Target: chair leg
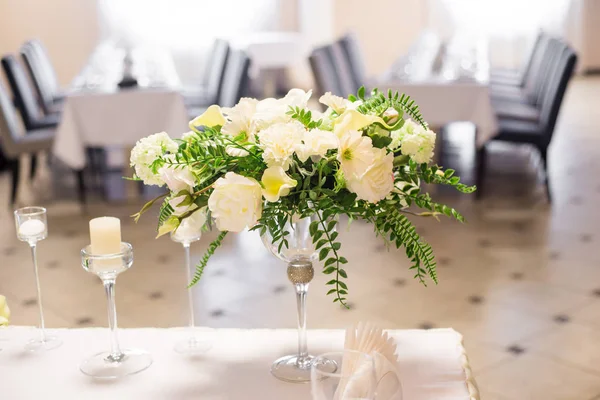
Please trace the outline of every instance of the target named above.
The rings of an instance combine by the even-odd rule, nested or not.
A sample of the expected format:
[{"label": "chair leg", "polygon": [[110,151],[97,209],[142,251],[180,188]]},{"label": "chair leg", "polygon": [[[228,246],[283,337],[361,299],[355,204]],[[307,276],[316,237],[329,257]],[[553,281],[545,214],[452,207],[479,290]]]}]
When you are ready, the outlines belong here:
[{"label": "chair leg", "polygon": [[31,179],[32,181],[35,176],[37,169],[38,162],[38,158],[36,154],[31,154],[31,160],[30,177],[30,181]]},{"label": "chair leg", "polygon": [[11,193],[10,202],[11,208],[15,204],[18,192],[18,188],[20,176],[20,161],[18,157],[15,159],[9,161],[9,168],[11,172]]},{"label": "chair leg", "polygon": [[485,144],[479,149],[477,150],[476,157],[476,183],[477,189],[475,193],[476,199],[481,199],[483,194],[485,175],[486,169],[487,149]]},{"label": "chair leg", "polygon": [[79,201],[82,206],[85,206],[86,200],[86,192],[84,174],[84,170],[82,169],[80,170],[76,170],[77,183],[78,197]]},{"label": "chair leg", "polygon": [[549,173],[548,165],[548,161],[547,148],[539,148],[541,156],[543,162],[544,174],[544,180],[547,197],[549,203],[552,203],[552,198]]}]

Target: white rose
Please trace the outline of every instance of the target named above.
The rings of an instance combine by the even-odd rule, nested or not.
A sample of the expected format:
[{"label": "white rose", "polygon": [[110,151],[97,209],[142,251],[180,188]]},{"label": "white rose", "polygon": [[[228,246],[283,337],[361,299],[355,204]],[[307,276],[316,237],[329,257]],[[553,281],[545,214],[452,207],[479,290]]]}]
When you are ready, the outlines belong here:
[{"label": "white rose", "polygon": [[5,326],[9,324],[11,314],[6,300],[6,296],[0,295],[0,326]]},{"label": "white rose", "polygon": [[319,98],[319,102],[325,105],[330,108],[338,114],[342,113],[353,103],[348,100],[342,97],[334,95],[330,92],[327,92]]},{"label": "white rose", "polygon": [[158,170],[159,174],[161,178],[166,184],[171,192],[177,193],[184,190],[190,192],[192,191],[195,184],[195,177],[191,169],[188,165],[174,165],[166,164]]},{"label": "white rose", "polygon": [[265,199],[270,202],[275,202],[279,201],[280,197],[287,196],[293,188],[297,185],[297,181],[288,176],[285,172],[282,167],[278,166],[267,168],[262,175],[261,182],[263,186],[262,193]]},{"label": "white rose", "polygon": [[293,154],[295,150],[302,142],[306,129],[299,121],[292,121],[287,123],[277,123],[270,126],[262,131],[258,134],[259,140],[259,145],[263,150],[262,156],[268,167],[275,166],[281,166],[284,170],[288,169],[292,161]]},{"label": "white rose", "polygon": [[298,145],[295,151],[300,161],[305,162],[309,157],[314,156],[324,157],[328,150],[337,148],[339,144],[339,140],[332,132],[318,129],[312,129],[304,134],[303,143]]},{"label": "white rose", "polygon": [[355,130],[353,131],[348,131],[340,140],[340,145],[338,151],[338,160],[341,164],[342,171],[348,180],[354,175],[361,176],[374,161],[374,155],[372,142],[369,137],[363,136],[361,132]]},{"label": "white rose", "polygon": [[253,226],[262,215],[262,199],[261,186],[256,180],[239,175],[233,172],[229,172],[223,177],[218,179],[213,185],[214,189],[208,200],[208,206],[215,220],[218,229],[222,231],[240,232],[247,227]]},{"label": "white rose", "polygon": [[252,120],[256,111],[258,100],[250,98],[242,98],[237,105],[231,108],[222,108],[227,118],[227,122],[223,126],[221,130],[223,134],[235,137],[239,135],[240,133],[245,132],[247,136],[247,140],[253,143],[255,140],[254,133],[252,130]]},{"label": "white rose", "polygon": [[207,220],[206,209],[201,209],[196,211],[188,217],[182,220],[180,224],[177,228],[173,233],[173,238],[177,241],[181,242],[185,242],[186,240],[195,239],[197,240],[201,235],[201,231]]},{"label": "white rose", "polygon": [[151,165],[159,158],[169,153],[174,153],[178,150],[178,146],[176,142],[172,140],[166,132],[162,132],[148,136],[138,141],[131,152],[130,160],[130,164],[135,170],[136,175],[147,185],[152,185],[163,186],[165,183],[160,176],[160,174],[156,173],[152,170]]},{"label": "white rose", "polygon": [[346,184],[348,189],[352,192],[356,193],[358,199],[364,200],[372,203],[376,203],[389,195],[394,188],[393,161],[393,153],[386,154],[386,149],[381,149],[373,148],[374,160],[362,175],[354,175],[346,176]]}]

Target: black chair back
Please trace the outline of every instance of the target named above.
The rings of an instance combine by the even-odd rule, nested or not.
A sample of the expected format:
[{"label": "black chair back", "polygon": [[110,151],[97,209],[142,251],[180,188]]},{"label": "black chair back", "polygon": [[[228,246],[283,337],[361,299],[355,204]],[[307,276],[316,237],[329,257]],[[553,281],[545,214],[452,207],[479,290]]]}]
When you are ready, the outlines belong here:
[{"label": "black chair back", "polygon": [[36,125],[36,121],[43,117],[37,103],[35,94],[32,89],[24,70],[17,60],[13,55],[7,55],[2,58],[1,62],[14,97],[14,101],[17,108],[21,114],[25,126],[27,130],[35,129]]},{"label": "black chair back", "polygon": [[544,92],[548,81],[551,77],[554,68],[557,64],[563,48],[561,42],[555,38],[549,37],[541,62],[533,77],[534,81],[532,89],[529,96],[531,103],[537,106],[540,106],[545,94]]},{"label": "black chair back", "polygon": [[247,89],[249,79],[250,57],[242,50],[230,50],[224,73],[223,81],[218,98],[218,104],[222,107],[232,107],[236,105],[243,96],[246,89]]},{"label": "black chair back", "polygon": [[328,53],[331,58],[340,86],[342,98],[351,94],[355,94],[360,86],[361,85],[356,86],[352,75],[350,63],[345,53],[341,44],[337,42],[329,46],[329,51]]},{"label": "black chair back", "polygon": [[325,46],[314,49],[309,57],[309,61],[315,81],[315,87],[316,91],[319,96],[327,92],[330,92],[335,95],[343,96],[344,94],[338,79],[334,65],[332,61],[332,56],[329,54],[331,49],[330,46]]},{"label": "black chair back", "polygon": [[561,44],[562,50],[558,60],[556,62],[556,66],[548,83],[540,114],[540,124],[545,134],[543,141],[546,146],[550,143],[565,93],[569,82],[574,73],[577,61],[577,54],[567,45]]},{"label": "black chair back", "polygon": [[57,80],[56,75],[45,50],[39,41],[28,41],[21,47],[20,52],[26,66],[33,82],[42,107],[46,113],[50,113],[53,105],[59,95],[59,86]]},{"label": "black chair back", "polygon": [[207,90],[208,95],[212,101],[218,98],[224,80],[225,70],[227,64],[227,60],[230,52],[230,47],[228,41],[221,39],[216,39],[208,56],[202,84]]},{"label": "black chair back", "polygon": [[366,84],[366,79],[367,79],[365,63],[364,62],[365,58],[356,34],[354,32],[350,32],[340,38],[339,42],[349,63],[351,75],[354,83],[354,87],[358,88],[361,86]]},{"label": "black chair back", "polygon": [[1,83],[0,86],[0,147],[5,156],[9,159],[15,159],[19,154],[18,150],[16,147],[17,139],[21,134],[14,106],[7,92]]},{"label": "black chair back", "polygon": [[540,65],[544,50],[547,45],[549,38],[549,36],[542,31],[540,31],[536,38],[529,57],[522,74],[522,78],[520,83],[523,88],[531,78],[535,70],[540,67]]}]

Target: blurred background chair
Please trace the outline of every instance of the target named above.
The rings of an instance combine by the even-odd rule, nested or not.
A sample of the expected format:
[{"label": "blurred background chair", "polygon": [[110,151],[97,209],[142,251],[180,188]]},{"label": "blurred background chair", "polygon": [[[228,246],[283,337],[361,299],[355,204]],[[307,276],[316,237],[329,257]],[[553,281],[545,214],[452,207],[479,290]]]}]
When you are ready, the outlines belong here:
[{"label": "blurred background chair", "polygon": [[207,102],[188,108],[190,120],[201,114],[212,104],[217,104],[223,107],[233,107],[243,96],[248,87],[249,77],[249,71],[251,62],[249,56],[242,50],[230,50],[223,76],[223,80],[215,102]]},{"label": "blurred background chair", "polygon": [[354,87],[357,89],[367,84],[367,77],[365,61],[365,57],[355,32],[349,32],[338,40],[339,45],[340,45],[347,60],[352,78]]},{"label": "blurred background chair", "polygon": [[[577,60],[577,55],[569,46],[555,39],[551,39],[552,46],[558,54],[551,57],[554,61],[547,67],[548,72],[542,90],[544,95],[539,108],[539,120],[525,120],[507,117],[499,117],[499,126],[498,133],[492,140],[504,141],[534,146],[540,154],[544,171],[544,180],[548,201],[552,200],[548,163],[548,149],[550,145],[564,95],[575,68]],[[478,196],[482,195],[484,188],[484,181],[486,165],[486,145],[479,150],[478,159],[478,169],[477,176]]]},{"label": "blurred background chair", "polygon": [[212,104],[217,103],[219,94],[223,84],[227,62],[230,51],[230,45],[225,39],[216,39],[213,44],[211,49],[206,59],[201,85],[198,87],[188,88],[182,92],[186,105],[193,106],[201,106],[207,104]]},{"label": "blurred background chair", "polygon": [[28,131],[47,128],[55,128],[58,124],[61,117],[57,114],[44,114],[39,106],[35,95],[24,70],[16,58],[12,55],[6,55],[1,60],[3,68],[12,91],[14,103],[22,117],[25,127]]},{"label": "blurred background chair", "polygon": [[310,66],[314,77],[316,95],[320,96],[326,92],[330,92],[335,95],[343,96],[343,90],[339,81],[337,75],[333,62],[333,58],[330,54],[331,50],[331,46],[324,46],[312,50],[309,59]]},{"label": "blurred background chair", "polygon": [[343,47],[339,41],[328,46],[328,54],[331,59],[341,90],[341,96],[346,97],[350,94],[355,94],[361,85],[356,83],[353,77],[351,63],[343,49]]},{"label": "blurred background chair", "polygon": [[40,105],[46,114],[60,113],[64,97],[59,85],[55,70],[44,46],[40,40],[29,40],[21,47],[20,52],[26,66],[36,89],[40,101]]},{"label": "blurred background chair", "polygon": [[24,132],[19,127],[16,113],[9,96],[2,85],[0,83],[0,148],[8,164],[11,175],[11,182],[10,205],[14,204],[17,196],[20,171],[20,156],[24,154],[29,154],[33,156],[38,152],[51,149],[54,133],[54,129],[42,129]]}]

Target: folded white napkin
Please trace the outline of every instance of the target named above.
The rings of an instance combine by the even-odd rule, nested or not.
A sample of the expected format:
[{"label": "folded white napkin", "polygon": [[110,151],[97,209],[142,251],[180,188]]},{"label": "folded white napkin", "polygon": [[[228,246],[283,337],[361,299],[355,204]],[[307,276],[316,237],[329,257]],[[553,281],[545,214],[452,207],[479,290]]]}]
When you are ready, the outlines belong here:
[{"label": "folded white napkin", "polygon": [[[402,400],[402,395],[395,341],[385,332],[374,324],[362,322],[346,330],[345,350],[352,350],[370,355],[374,358],[376,385],[376,400]],[[371,383],[371,377],[361,372],[370,366],[362,362],[355,356],[347,356],[342,362],[342,374],[351,378],[346,381],[342,380],[337,389],[335,399],[344,400],[365,398],[369,391]]]}]

